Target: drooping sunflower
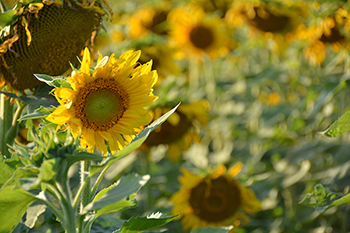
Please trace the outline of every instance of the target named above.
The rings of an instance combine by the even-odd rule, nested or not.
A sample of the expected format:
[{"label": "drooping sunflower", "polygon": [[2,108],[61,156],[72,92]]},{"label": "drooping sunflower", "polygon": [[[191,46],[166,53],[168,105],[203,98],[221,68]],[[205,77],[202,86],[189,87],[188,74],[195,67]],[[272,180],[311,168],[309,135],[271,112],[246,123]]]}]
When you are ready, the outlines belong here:
[{"label": "drooping sunflower", "polygon": [[235,227],[249,222],[249,218],[247,214],[251,215],[257,212],[261,209],[261,204],[252,190],[242,185],[235,177],[241,170],[243,163],[237,163],[226,172],[226,167],[222,165],[208,175],[200,175],[194,174],[184,169],[181,171],[183,175],[179,177],[180,187],[179,191],[174,194],[169,200],[174,204],[173,209],[173,214],[179,214],[182,219],[182,225],[185,230],[209,226],[216,227],[220,227],[233,225]]},{"label": "drooping sunflower", "polygon": [[348,9],[332,5],[326,2],[321,5],[314,7],[313,12],[314,16],[307,27],[300,31],[299,36],[301,40],[306,41],[306,45],[303,52],[306,58],[313,64],[321,64],[325,59],[328,53],[332,51],[338,53],[342,50],[348,50],[350,46],[349,39],[349,26],[350,18],[349,14]]},{"label": "drooping sunflower", "polygon": [[249,37],[262,36],[266,40],[275,42],[273,48],[274,52],[283,51],[287,48],[288,44],[295,39],[295,35],[298,30],[299,25],[302,24],[308,14],[307,5],[301,1],[290,1],[286,0],[274,1],[252,0],[238,0],[233,2],[231,7],[226,14],[225,18],[229,25],[235,28],[239,28],[246,24],[249,26]]},{"label": "drooping sunflower", "polygon": [[122,149],[124,145],[131,141],[140,126],[149,124],[152,119],[150,113],[143,108],[154,102],[158,98],[153,93],[152,88],[157,80],[157,74],[155,70],[151,71],[152,61],[142,65],[136,63],[140,56],[140,51],[135,52],[131,51],[126,52],[117,59],[112,55],[107,63],[108,57],[99,57],[97,65],[91,75],[90,72],[90,54],[88,48],[85,49],[80,71],[73,72],[72,76],[67,79],[72,88],[65,87],[55,88],[54,93],[60,104],[46,119],[52,122],[58,124],[58,128],[64,125],[70,127],[74,137],[80,135],[80,141],[81,147],[87,148],[90,153],[96,148],[103,154],[107,154],[107,144],[112,153]]},{"label": "drooping sunflower", "polygon": [[[198,133],[195,129],[195,125],[194,122],[197,121],[202,125],[206,125],[209,119],[209,103],[205,100],[200,100],[195,102],[187,104],[183,103],[178,107],[177,111],[170,116],[167,121],[153,131],[146,140],[141,147],[142,150],[147,150],[154,146],[159,146],[157,145],[163,144],[168,146],[168,151],[169,157],[173,162],[177,162],[180,158],[182,151],[186,151],[190,146],[193,141],[200,141]],[[170,108],[164,107],[158,107],[152,111],[153,118],[157,119],[163,114],[170,110]]]},{"label": "drooping sunflower", "polygon": [[170,10],[170,6],[165,3],[158,6],[151,7],[144,7],[135,12],[130,18],[126,20],[126,21],[129,26],[129,35],[131,39],[139,38],[145,36],[149,33],[153,33],[157,34],[162,35],[166,34],[167,28],[167,16]]},{"label": "drooping sunflower", "polygon": [[197,58],[200,58],[205,53],[214,58],[227,54],[233,40],[228,40],[227,31],[224,23],[221,18],[214,14],[205,13],[202,8],[192,4],[188,4],[187,6],[175,8],[170,12],[168,17],[169,21],[169,25],[170,44],[179,49],[178,57],[182,59],[186,56]]},{"label": "drooping sunflower", "polygon": [[100,26],[102,16],[106,13],[105,8],[104,0],[95,1],[57,0],[46,0],[40,1],[31,0],[27,1],[23,1],[12,10],[10,10],[1,15],[2,20],[0,36],[0,80],[3,86],[5,84],[15,89],[21,91],[33,88],[43,84],[32,75],[38,73],[52,75],[60,75],[66,72],[70,67],[70,63],[77,65],[77,57],[81,52],[93,35],[93,32],[98,30]]},{"label": "drooping sunflower", "polygon": [[218,14],[220,17],[224,17],[227,11],[232,3],[232,0],[218,0],[214,1],[210,0],[193,0],[192,2],[195,4],[199,5],[205,12],[209,12]]}]

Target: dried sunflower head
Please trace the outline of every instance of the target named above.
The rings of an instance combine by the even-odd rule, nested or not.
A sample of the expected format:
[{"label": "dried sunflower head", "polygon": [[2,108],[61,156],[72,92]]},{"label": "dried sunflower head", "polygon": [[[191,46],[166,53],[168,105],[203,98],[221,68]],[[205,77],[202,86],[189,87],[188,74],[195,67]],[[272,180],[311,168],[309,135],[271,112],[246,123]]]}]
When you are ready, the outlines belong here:
[{"label": "dried sunflower head", "polygon": [[31,89],[43,84],[34,77],[33,74],[61,75],[70,68],[70,63],[75,64],[78,62],[77,57],[92,36],[94,31],[98,29],[101,23],[101,18],[106,13],[105,9],[99,1],[93,1],[89,3],[84,0],[80,1],[72,0],[42,0],[42,2],[35,1],[25,1],[30,3],[18,3],[14,10],[6,12],[0,16],[0,23],[3,22],[0,41],[0,81],[17,90]]}]

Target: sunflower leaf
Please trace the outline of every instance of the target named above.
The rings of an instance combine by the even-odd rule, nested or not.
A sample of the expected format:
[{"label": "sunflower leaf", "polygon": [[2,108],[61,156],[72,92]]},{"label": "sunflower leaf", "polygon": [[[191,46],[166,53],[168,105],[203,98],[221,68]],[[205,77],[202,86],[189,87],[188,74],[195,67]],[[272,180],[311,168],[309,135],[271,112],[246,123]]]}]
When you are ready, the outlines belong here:
[{"label": "sunflower leaf", "polygon": [[194,229],[194,230],[190,232],[193,233],[226,233],[230,231],[232,227],[230,229],[229,227],[225,228],[217,228],[207,227],[205,228]]},{"label": "sunflower leaf", "polygon": [[27,192],[21,189],[16,189],[14,185],[10,186],[2,187],[0,191],[0,219],[4,220],[0,223],[0,232],[12,232],[16,226],[20,221],[26,210],[37,198],[36,198]]},{"label": "sunflower leaf", "polygon": [[302,200],[298,203],[311,206],[315,208],[317,212],[321,213],[330,208],[331,207],[350,203],[350,196],[348,195],[344,197],[344,196],[337,193],[332,192],[326,189],[323,185],[319,184],[318,184],[314,186],[314,191],[310,193]]},{"label": "sunflower leaf", "polygon": [[144,142],[152,131],[160,125],[172,114],[173,114],[180,104],[179,102],[179,104],[159,118],[152,123],[143,130],[126,146],[120,151],[112,156],[108,157],[99,164],[90,166],[90,171],[89,175],[90,177],[94,175],[108,165],[110,165],[116,161],[124,157],[134,150]]},{"label": "sunflower leaf", "polygon": [[64,79],[67,77],[63,76],[51,76],[43,74],[34,74],[35,77],[40,81],[45,83],[50,86],[57,87],[61,87],[61,86],[63,83],[68,82]]},{"label": "sunflower leaf", "polygon": [[[100,216],[101,215],[108,212],[109,213],[115,208],[119,209],[120,207],[125,208],[122,202],[117,205],[118,202],[123,200],[128,197],[135,194],[140,188],[146,184],[150,177],[149,175],[139,176],[136,174],[130,174],[124,177],[123,177],[117,182],[106,188],[102,190],[95,196],[94,200],[90,203],[84,208],[84,212],[91,210],[101,210]],[[123,203],[128,205],[129,203]]]},{"label": "sunflower leaf", "polygon": [[336,121],[327,129],[323,132],[324,134],[325,135],[329,137],[335,137],[343,135],[345,133],[350,130],[350,110],[348,110]]},{"label": "sunflower leaf", "polygon": [[18,10],[10,10],[4,13],[0,14],[0,28],[4,28],[5,26],[9,25],[13,22],[18,18],[18,15],[16,15],[16,11]]},{"label": "sunflower leaf", "polygon": [[0,187],[13,176],[13,174],[18,166],[22,166],[22,164],[19,160],[13,161],[13,159],[11,159],[12,161],[10,162],[10,159],[6,160],[2,157],[4,156],[0,156],[0,168],[1,166],[0,173]]},{"label": "sunflower leaf", "polygon": [[47,108],[41,106],[40,108],[34,110],[34,112],[29,114],[26,114],[21,117],[20,117],[19,121],[21,121],[31,119],[35,119],[44,118],[50,114],[51,114],[54,109],[51,109],[51,110]]},{"label": "sunflower leaf", "polygon": [[157,217],[137,217],[135,218],[133,217],[123,223],[122,228],[114,232],[117,233],[139,233],[147,231],[156,228],[158,228],[175,219],[178,216],[160,216],[159,218]]}]

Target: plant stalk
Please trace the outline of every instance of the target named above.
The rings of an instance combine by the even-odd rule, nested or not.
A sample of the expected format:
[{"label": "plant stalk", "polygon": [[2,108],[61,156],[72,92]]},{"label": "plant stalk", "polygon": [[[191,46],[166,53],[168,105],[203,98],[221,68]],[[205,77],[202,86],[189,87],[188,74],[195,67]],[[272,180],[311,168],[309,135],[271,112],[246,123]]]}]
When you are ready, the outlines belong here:
[{"label": "plant stalk", "polygon": [[81,186],[85,186],[82,190],[81,198],[80,211],[81,212],[82,212],[85,206],[89,203],[90,203],[91,183],[91,181],[92,180],[88,179],[89,166],[90,168],[91,162],[89,161],[81,161],[80,164],[80,179],[81,177],[80,184]]},{"label": "plant stalk", "polygon": [[11,127],[13,114],[13,105],[11,105],[10,101],[4,94],[0,94],[0,153],[6,157],[10,157],[10,153],[9,153],[7,144],[6,143],[6,136],[8,131]]}]

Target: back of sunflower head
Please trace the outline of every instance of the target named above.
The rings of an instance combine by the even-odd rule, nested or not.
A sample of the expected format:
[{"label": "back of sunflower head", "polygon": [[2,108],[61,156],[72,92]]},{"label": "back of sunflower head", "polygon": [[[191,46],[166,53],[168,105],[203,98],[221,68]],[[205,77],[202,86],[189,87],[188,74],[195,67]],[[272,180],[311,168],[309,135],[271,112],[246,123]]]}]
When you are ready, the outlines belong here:
[{"label": "back of sunflower head", "polygon": [[33,74],[61,75],[70,69],[70,63],[75,64],[78,62],[77,57],[88,43],[94,34],[100,27],[102,16],[107,13],[106,8],[110,9],[103,0],[88,2],[84,0],[42,0],[41,2],[36,0],[19,1],[13,10],[9,10],[0,15],[0,24],[1,28],[0,39],[0,82],[16,90],[22,91],[26,89],[31,89],[43,84],[35,78]]}]

